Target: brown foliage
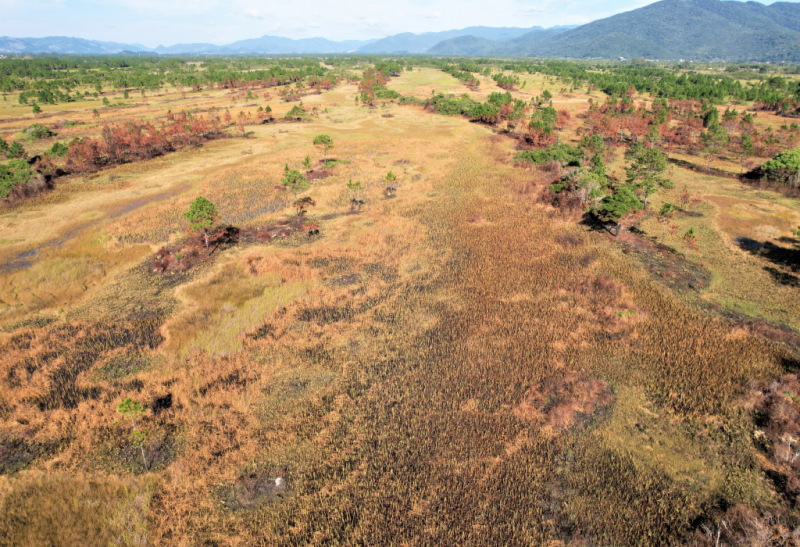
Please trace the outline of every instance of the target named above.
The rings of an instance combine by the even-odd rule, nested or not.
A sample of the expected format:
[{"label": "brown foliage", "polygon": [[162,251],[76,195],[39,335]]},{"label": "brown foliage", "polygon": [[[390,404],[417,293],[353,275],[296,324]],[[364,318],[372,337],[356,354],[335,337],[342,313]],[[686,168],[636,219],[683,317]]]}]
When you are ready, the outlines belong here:
[{"label": "brown foliage", "polygon": [[150,122],[140,121],[103,125],[101,139],[89,138],[72,143],[66,158],[66,170],[76,173],[85,173],[95,171],[105,166],[149,159],[180,148],[223,136],[215,119],[212,123],[201,117],[189,119],[184,111],[175,116],[172,122],[161,126],[159,130]]},{"label": "brown foliage", "polygon": [[717,547],[721,545],[766,547],[800,547],[800,538],[795,530],[788,525],[769,513],[760,514],[750,508],[743,505],[737,505],[730,508],[724,513],[716,515],[714,520],[701,523],[688,544],[694,547]]},{"label": "brown foliage", "polygon": [[606,382],[599,379],[593,379],[577,373],[560,371],[559,376],[547,380],[536,386],[531,387],[520,404],[515,410],[516,415],[522,419],[538,422],[543,428],[552,431],[563,431],[574,427],[584,427],[599,413],[608,412],[614,398]]},{"label": "brown foliage", "polygon": [[[44,175],[40,172],[27,183],[14,185],[8,196],[4,198],[0,198],[0,207],[15,206],[25,200],[43,193],[53,188],[53,177],[50,175]],[[39,163],[33,167],[38,171],[41,167]]]}]

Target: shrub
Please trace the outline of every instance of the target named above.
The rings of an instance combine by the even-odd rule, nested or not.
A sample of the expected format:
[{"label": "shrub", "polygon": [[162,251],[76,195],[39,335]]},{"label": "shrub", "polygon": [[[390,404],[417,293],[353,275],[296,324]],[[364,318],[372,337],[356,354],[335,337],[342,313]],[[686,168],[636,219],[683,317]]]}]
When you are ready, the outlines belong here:
[{"label": "shrub", "polygon": [[489,103],[477,103],[470,113],[471,120],[479,120],[491,123],[495,123],[499,119],[500,113],[500,109]]},{"label": "shrub", "polygon": [[304,177],[300,171],[293,169],[289,169],[288,164],[285,165],[284,173],[281,180],[284,187],[292,191],[295,195],[299,192],[301,192],[307,189],[309,185],[309,181]]},{"label": "shrub", "polygon": [[444,115],[460,115],[471,116],[476,107],[482,104],[473,100],[465,94],[457,98],[452,95],[447,96],[443,95],[438,95],[428,101],[426,106],[437,113]]},{"label": "shrub", "polygon": [[308,117],[308,115],[304,109],[297,105],[295,105],[285,116],[285,118],[290,119],[295,119],[297,120]]},{"label": "shrub", "polygon": [[374,90],[375,98],[380,99],[397,99],[401,97],[401,94],[394,90],[391,90],[384,87],[375,87]]},{"label": "shrub", "polygon": [[9,158],[23,158],[26,156],[26,152],[23,147],[21,143],[15,140],[11,144],[7,152]]},{"label": "shrub", "polygon": [[388,76],[399,76],[402,71],[402,66],[395,61],[378,61],[374,67],[376,72],[381,72]]},{"label": "shrub", "polygon": [[519,77],[515,75],[506,75],[501,73],[499,74],[495,74],[492,78],[494,79],[498,86],[504,89],[513,89],[513,87],[519,84]]},{"label": "shrub", "polygon": [[512,98],[511,93],[507,91],[506,93],[496,92],[491,93],[488,99],[488,103],[498,107],[508,104],[512,103]]},{"label": "shrub", "polygon": [[544,150],[531,150],[518,153],[514,158],[518,161],[528,161],[533,163],[539,165],[553,161],[557,161],[563,165],[571,165],[578,166],[583,156],[581,149],[562,143],[557,143]]},{"label": "shrub", "polygon": [[69,148],[66,144],[59,142],[55,142],[52,146],[47,152],[49,155],[61,157],[65,156],[68,152]]},{"label": "shrub", "polygon": [[579,147],[583,149],[587,155],[592,156],[602,154],[606,151],[606,147],[602,135],[587,135],[582,138]]},{"label": "shrub", "polygon": [[542,132],[549,135],[552,131],[558,117],[558,112],[552,107],[548,106],[535,112],[531,119],[530,127],[534,129]]},{"label": "shrub", "polygon": [[5,165],[0,165],[0,197],[7,198],[17,185],[27,183],[33,177],[34,173],[25,159],[12,159]]},{"label": "shrub", "polygon": [[781,153],[763,164],[761,168],[762,172],[766,175],[769,180],[783,184],[788,184],[796,187],[800,186],[800,148],[795,148]]}]

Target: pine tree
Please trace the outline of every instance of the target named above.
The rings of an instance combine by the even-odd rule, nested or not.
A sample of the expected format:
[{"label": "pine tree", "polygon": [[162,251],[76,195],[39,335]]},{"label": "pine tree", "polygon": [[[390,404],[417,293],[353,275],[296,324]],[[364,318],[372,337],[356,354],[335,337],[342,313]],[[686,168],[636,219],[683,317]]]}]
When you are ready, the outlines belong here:
[{"label": "pine tree", "polygon": [[670,188],[672,185],[669,180],[661,176],[666,169],[666,159],[662,152],[656,148],[644,149],[640,147],[635,154],[634,161],[627,170],[628,176],[627,182],[636,188],[644,192],[644,209],[647,209],[649,195],[656,192],[661,188]]},{"label": "pine tree", "polygon": [[217,207],[207,199],[203,197],[197,197],[192,203],[189,210],[183,215],[189,222],[191,230],[196,231],[202,231],[207,249],[207,256],[210,256],[209,242],[208,237],[208,231],[215,223],[218,213]]},{"label": "pine tree", "polygon": [[327,166],[327,151],[332,148],[333,148],[334,144],[333,139],[329,135],[325,134],[321,134],[316,136],[313,140],[313,145],[319,148],[323,149],[324,155],[324,162]]},{"label": "pine tree", "polygon": [[614,193],[603,198],[597,210],[597,213],[600,219],[606,222],[613,222],[616,226],[615,237],[618,237],[621,232],[624,222],[642,210],[643,205],[630,186],[625,185],[617,188]]},{"label": "pine tree", "polygon": [[15,140],[10,146],[7,153],[9,158],[23,158],[26,156],[26,152],[20,142]]}]

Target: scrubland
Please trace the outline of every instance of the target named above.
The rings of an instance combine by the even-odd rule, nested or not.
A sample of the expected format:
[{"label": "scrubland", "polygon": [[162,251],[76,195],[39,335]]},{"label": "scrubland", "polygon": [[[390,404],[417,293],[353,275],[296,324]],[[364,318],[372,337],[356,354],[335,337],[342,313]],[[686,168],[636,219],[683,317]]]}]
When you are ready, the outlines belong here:
[{"label": "scrubland", "polygon": [[[513,163],[518,142],[493,127],[386,101],[359,106],[356,85],[343,82],[332,90],[302,99],[320,115],[302,123],[249,125],[240,133],[148,160],[61,179],[52,191],[0,213],[0,545],[713,545],[718,531],[727,545],[797,545],[798,447],[798,388],[799,286],[776,281],[769,256],[742,248],[741,238],[784,246],[800,223],[798,199],[671,163],[673,188],[653,197],[653,210],[686,190],[703,198],[676,218],[680,233],[691,227],[698,233],[698,248],[685,251],[677,234],[658,247],[662,226],[651,213],[619,237],[538,200],[549,182],[542,170]],[[93,105],[45,106],[43,124],[62,118],[87,122],[64,131],[71,136],[96,135],[102,122],[166,118],[167,110],[223,108],[251,113],[268,103],[278,118],[295,104],[263,99],[236,103],[223,89],[184,94],[168,89],[141,104],[92,116]],[[198,194],[219,206],[219,222],[252,235],[172,272],[154,268],[162,249],[192,247],[183,214]],[[314,181],[305,193],[316,203],[303,218],[319,225],[319,236],[291,229],[283,236],[260,241],[256,235],[297,221],[291,198],[278,187],[285,165],[298,169],[307,155],[318,166],[322,156],[311,140],[322,132],[334,138],[332,176]],[[483,97],[499,89],[486,77],[474,92],[443,72],[422,67],[392,79],[387,87],[423,99],[439,91]],[[552,92],[554,106],[573,113],[561,140],[576,143],[590,94]],[[146,467],[118,404],[128,397],[140,403]],[[0,133],[11,134],[33,123],[33,116],[0,102]],[[346,182],[359,179],[365,187],[360,211],[351,207]],[[608,151],[607,170],[625,175],[622,148]],[[520,94],[540,94],[545,78],[529,76]],[[383,177],[391,170],[398,178],[396,197],[385,197]],[[736,173],[739,165],[719,160],[714,167]],[[704,159],[675,153],[675,159],[702,165]],[[33,154],[53,145],[51,140],[31,146]]]}]

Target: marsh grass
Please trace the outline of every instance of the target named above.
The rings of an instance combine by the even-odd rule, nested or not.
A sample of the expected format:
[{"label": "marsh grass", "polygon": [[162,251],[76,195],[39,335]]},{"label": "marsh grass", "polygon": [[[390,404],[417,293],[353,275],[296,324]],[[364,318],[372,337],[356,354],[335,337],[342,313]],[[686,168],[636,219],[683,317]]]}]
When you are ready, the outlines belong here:
[{"label": "marsh grass", "polygon": [[[0,335],[0,427],[5,438],[53,446],[0,480],[0,529],[10,538],[43,537],[67,543],[306,545],[622,545],[679,543],[719,507],[745,504],[790,520],[795,518],[765,481],[751,440],[755,425],[739,400],[751,382],[779,376],[792,358],[786,351],[693,306],[690,298],[658,281],[608,236],[536,202],[534,173],[512,166],[515,141],[464,120],[432,116],[417,107],[393,107],[393,119],[353,104],[356,86],[344,85],[314,100],[329,106],[329,114],[304,125],[257,126],[254,139],[232,139],[120,170],[132,183],[118,192],[98,185],[65,210],[62,201],[19,210],[3,238],[67,211],[107,211],[132,199],[128,192],[176,192],[98,225],[110,237],[81,240],[82,256],[66,245],[43,258],[37,278],[78,284],[99,257],[116,269],[79,301],[64,300],[65,313],[52,323],[14,318]],[[143,259],[180,228],[179,213],[198,193],[223,203],[229,221],[261,227],[289,221],[275,186],[284,165],[315,154],[310,139],[323,130],[335,136],[337,157],[351,161],[306,192],[319,204],[307,215],[320,225],[320,238],[233,247],[186,273],[154,276]],[[780,292],[758,288],[759,257],[741,254],[753,263],[734,262],[740,251],[726,245],[710,196],[694,215],[678,219],[700,233],[700,254],[687,256],[711,272],[713,289],[698,293],[700,299],[750,303],[753,313],[777,318]],[[141,469],[114,406],[128,396],[144,403],[141,427],[152,433],[147,449],[155,464],[151,473]],[[675,169],[680,182],[709,195],[736,191],[734,183]],[[363,211],[350,214],[339,201],[350,176],[367,186]],[[381,181],[389,169],[399,176],[397,198],[384,200]],[[193,98],[200,109],[230,97],[213,91]],[[401,84],[418,94],[429,92],[415,70]],[[577,95],[554,99],[577,112],[587,104]],[[135,111],[157,115],[168,107],[155,99]],[[612,152],[608,169],[622,173],[622,153]],[[639,226],[646,237],[661,227],[646,217]],[[519,411],[526,403],[544,415],[543,422]],[[287,496],[272,495],[278,476],[285,480]],[[758,215],[782,216],[782,207]]]}]

